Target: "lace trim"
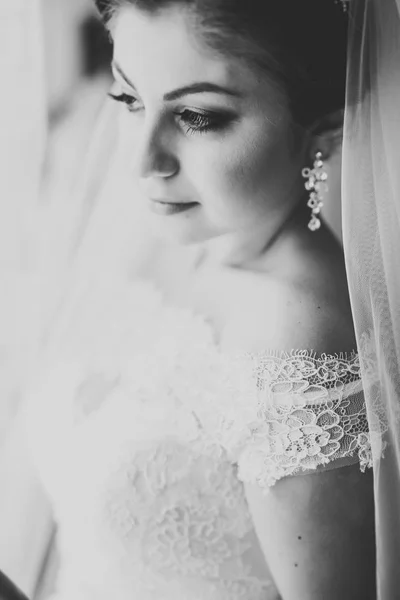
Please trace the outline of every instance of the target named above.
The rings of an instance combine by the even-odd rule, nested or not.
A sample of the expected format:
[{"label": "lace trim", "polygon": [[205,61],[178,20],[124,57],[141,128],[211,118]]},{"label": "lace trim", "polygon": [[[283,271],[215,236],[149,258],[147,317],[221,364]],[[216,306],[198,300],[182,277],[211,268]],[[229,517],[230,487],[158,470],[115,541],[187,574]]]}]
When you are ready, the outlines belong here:
[{"label": "lace trim", "polygon": [[[360,362],[357,353],[335,355],[318,355],[305,351],[294,351],[290,353],[265,352],[257,355],[248,355],[252,360],[254,376],[258,393],[256,410],[253,419],[247,422],[248,437],[241,444],[237,459],[240,479],[256,483],[265,489],[273,485],[281,478],[327,467],[331,463],[340,459],[339,467],[345,458],[350,462],[359,461],[362,472],[372,465],[371,443],[361,380]],[[227,429],[231,434],[235,427],[226,421]]]},{"label": "lace trim", "polygon": [[240,456],[239,462],[239,477],[243,480],[256,482],[263,488],[271,486],[283,477],[294,475],[328,465],[332,461],[358,455],[361,471],[372,466],[372,456],[363,396],[360,394],[342,401],[330,402],[311,407],[305,403],[297,406],[260,407],[259,420],[251,426],[249,439]]},{"label": "lace trim", "polygon": [[[360,361],[362,368],[363,379],[366,401],[370,432],[371,446],[374,460],[380,460],[383,456],[387,443],[384,439],[385,434],[388,432],[391,426],[398,430],[400,423],[400,408],[398,403],[389,404],[386,398],[396,397],[396,391],[392,389],[391,378],[385,371],[380,373],[377,351],[377,344],[373,330],[370,329],[362,334],[360,338]],[[381,368],[384,369],[390,360],[382,360]]]},{"label": "lace trim", "polygon": [[[351,383],[360,382],[361,378],[361,368],[358,354],[354,351],[348,354],[344,353],[333,355],[324,353],[318,356],[315,352],[306,350],[293,350],[289,352],[266,351],[256,354],[247,354],[254,362],[254,371],[257,381],[257,389],[262,390],[269,388],[274,392],[311,392],[317,386],[332,390]],[[304,389],[299,388],[299,383],[307,384]]]}]

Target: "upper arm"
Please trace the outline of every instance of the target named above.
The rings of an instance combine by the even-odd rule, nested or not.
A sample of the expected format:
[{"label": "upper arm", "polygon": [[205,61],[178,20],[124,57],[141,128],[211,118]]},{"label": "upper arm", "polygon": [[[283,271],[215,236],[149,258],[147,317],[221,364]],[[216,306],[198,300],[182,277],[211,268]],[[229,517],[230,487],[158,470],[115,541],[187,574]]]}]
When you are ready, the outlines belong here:
[{"label": "upper arm", "polygon": [[373,488],[372,471],[362,474],[357,464],[346,467],[304,475],[285,478],[278,481],[265,496],[256,484],[245,484],[246,495],[258,537],[265,556],[283,600],[372,600],[376,599],[375,586],[375,556]]},{"label": "upper arm", "polygon": [[[372,470],[363,474],[358,463],[353,465],[282,478],[264,494],[258,483],[245,483],[246,494],[258,536],[269,566],[284,600],[375,600],[375,556],[373,479]],[[263,347],[279,350],[314,350],[318,353],[335,354],[355,349],[354,329],[348,313],[316,293],[299,292],[298,296],[291,291],[281,294],[278,290],[274,310],[266,314],[262,329],[255,338],[256,350]]]}]

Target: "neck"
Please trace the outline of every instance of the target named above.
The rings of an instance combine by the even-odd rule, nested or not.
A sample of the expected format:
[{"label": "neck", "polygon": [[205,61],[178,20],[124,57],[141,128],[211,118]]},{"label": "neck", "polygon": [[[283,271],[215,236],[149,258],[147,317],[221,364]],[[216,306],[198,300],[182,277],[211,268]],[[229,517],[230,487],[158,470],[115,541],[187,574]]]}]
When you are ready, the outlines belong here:
[{"label": "neck", "polygon": [[233,268],[238,269],[256,269],[273,257],[291,236],[297,232],[308,234],[307,224],[309,219],[308,211],[304,209],[303,201],[292,207],[269,232],[264,222],[258,229],[254,227],[250,230],[244,230],[219,237],[198,245],[196,249],[196,268],[208,266]]}]

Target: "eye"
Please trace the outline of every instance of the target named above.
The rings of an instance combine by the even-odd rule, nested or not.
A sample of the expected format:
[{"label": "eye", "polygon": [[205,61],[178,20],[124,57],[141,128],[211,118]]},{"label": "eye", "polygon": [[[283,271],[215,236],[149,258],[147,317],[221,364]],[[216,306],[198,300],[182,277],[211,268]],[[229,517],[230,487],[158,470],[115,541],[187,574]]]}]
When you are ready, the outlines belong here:
[{"label": "eye", "polygon": [[183,112],[177,113],[187,133],[205,133],[208,131],[216,131],[223,128],[228,122],[230,120],[228,116],[216,113],[206,112],[202,113],[186,109]]},{"label": "eye", "polygon": [[140,109],[140,104],[137,99],[133,96],[129,95],[125,93],[118,94],[108,93],[108,96],[114,100],[114,101],[119,102],[125,104],[129,112],[135,112]]}]

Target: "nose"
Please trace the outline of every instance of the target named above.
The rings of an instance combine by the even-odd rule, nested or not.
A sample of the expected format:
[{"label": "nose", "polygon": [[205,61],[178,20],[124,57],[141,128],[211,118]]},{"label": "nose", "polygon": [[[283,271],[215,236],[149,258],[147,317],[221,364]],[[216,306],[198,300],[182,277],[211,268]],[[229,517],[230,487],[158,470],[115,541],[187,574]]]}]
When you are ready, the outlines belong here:
[{"label": "nose", "polygon": [[173,150],[173,145],[170,133],[159,124],[149,124],[143,126],[142,134],[138,143],[135,159],[134,169],[137,175],[140,180],[148,180],[155,177],[160,178],[168,178],[177,174],[179,170],[179,162],[177,157]]}]

